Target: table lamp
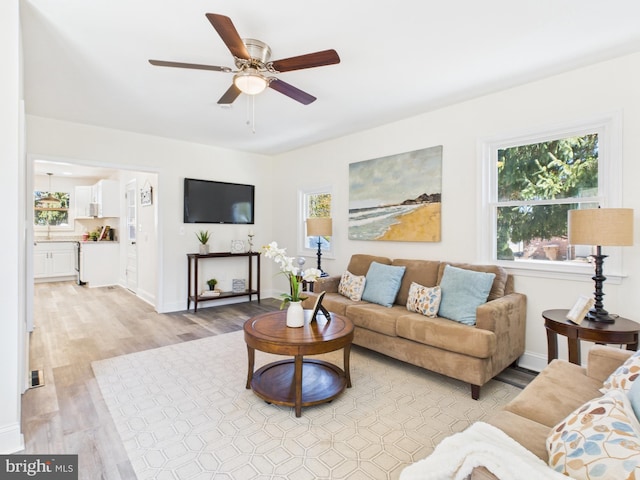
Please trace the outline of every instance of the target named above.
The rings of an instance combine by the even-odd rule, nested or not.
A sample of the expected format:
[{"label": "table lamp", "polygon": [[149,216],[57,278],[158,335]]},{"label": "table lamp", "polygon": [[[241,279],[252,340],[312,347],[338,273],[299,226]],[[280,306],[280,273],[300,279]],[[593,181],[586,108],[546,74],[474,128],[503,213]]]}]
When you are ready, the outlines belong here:
[{"label": "table lamp", "polygon": [[317,257],[317,269],[321,271],[323,277],[328,276],[328,274],[321,269],[321,237],[332,236],[332,219],[329,217],[311,217],[306,219],[307,236],[318,236],[317,246],[318,244]]},{"label": "table lamp", "polygon": [[591,278],[595,281],[595,289],[594,293],[595,303],[593,307],[587,314],[586,318],[597,322],[612,323],[616,320],[603,308],[603,284],[606,278],[603,274],[603,263],[607,255],[602,255],[601,246],[633,246],[633,209],[623,208],[597,208],[595,209],[588,209],[568,210],[568,240],[571,245],[585,245],[596,246],[596,254],[592,255],[595,265],[595,276]]}]

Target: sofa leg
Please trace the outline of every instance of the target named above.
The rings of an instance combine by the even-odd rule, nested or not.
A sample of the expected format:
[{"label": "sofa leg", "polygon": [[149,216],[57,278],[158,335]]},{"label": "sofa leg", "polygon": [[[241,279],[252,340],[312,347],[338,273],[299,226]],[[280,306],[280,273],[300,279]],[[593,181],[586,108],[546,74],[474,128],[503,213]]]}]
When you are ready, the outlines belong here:
[{"label": "sofa leg", "polygon": [[471,384],[471,396],[473,400],[478,400],[480,396],[480,388],[482,388],[478,385]]}]

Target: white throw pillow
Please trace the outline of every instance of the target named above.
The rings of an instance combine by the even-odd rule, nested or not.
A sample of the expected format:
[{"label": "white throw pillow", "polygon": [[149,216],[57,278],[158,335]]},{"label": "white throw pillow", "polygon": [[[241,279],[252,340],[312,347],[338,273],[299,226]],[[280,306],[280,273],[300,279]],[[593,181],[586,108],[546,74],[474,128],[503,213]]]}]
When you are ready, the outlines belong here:
[{"label": "white throw pillow", "polygon": [[441,290],[439,286],[430,287],[426,287],[414,282],[412,282],[409,289],[408,298],[406,306],[409,311],[416,312],[432,318],[437,316],[441,299]]},{"label": "white throw pillow", "polygon": [[550,467],[557,471],[577,480],[610,479],[623,479],[636,478],[640,471],[640,427],[626,394],[622,390],[612,389],[603,396],[585,403],[552,429],[546,441]]},{"label": "white throw pillow", "polygon": [[348,271],[345,271],[341,278],[338,288],[338,293],[354,301],[360,301],[363,293],[367,277],[354,275]]},{"label": "white throw pillow", "polygon": [[604,383],[600,390],[603,394],[612,389],[618,388],[625,391],[629,391],[634,381],[640,374],[640,351],[635,353],[630,357],[610,375]]}]

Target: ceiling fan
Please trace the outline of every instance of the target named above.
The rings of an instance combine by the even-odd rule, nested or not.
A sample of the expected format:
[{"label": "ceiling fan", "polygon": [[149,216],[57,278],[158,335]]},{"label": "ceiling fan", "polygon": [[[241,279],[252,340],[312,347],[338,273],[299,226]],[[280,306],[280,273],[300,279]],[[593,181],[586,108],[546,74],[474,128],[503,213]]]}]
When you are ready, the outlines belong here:
[{"label": "ceiling fan", "polygon": [[340,59],[336,51],[332,49],[283,59],[270,62],[271,50],[267,44],[259,40],[248,38],[241,38],[229,17],[220,14],[206,13],[207,18],[229,49],[234,58],[236,70],[226,67],[157,60],[148,60],[152,65],[217,71],[228,73],[234,73],[233,83],[217,102],[219,104],[232,104],[241,93],[255,95],[260,93],[269,87],[305,105],[309,104],[316,100],[315,97],[271,75],[296,70],[340,63]]}]

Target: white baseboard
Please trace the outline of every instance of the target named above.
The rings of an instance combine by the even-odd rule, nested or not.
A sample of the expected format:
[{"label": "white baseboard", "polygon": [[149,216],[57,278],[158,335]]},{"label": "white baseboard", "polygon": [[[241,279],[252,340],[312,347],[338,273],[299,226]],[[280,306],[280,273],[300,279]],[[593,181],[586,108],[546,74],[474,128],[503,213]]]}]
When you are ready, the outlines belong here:
[{"label": "white baseboard", "polygon": [[24,437],[21,432],[19,423],[13,423],[0,428],[0,454],[11,454],[23,451],[25,447],[24,442]]},{"label": "white baseboard", "polygon": [[144,301],[149,304],[155,307],[156,305],[156,299],[154,294],[141,289],[136,290],[136,296],[137,296]]},{"label": "white baseboard", "polygon": [[547,356],[537,353],[524,351],[526,352],[519,358],[518,362],[518,366],[526,369],[538,372],[542,371],[547,365]]}]

